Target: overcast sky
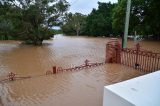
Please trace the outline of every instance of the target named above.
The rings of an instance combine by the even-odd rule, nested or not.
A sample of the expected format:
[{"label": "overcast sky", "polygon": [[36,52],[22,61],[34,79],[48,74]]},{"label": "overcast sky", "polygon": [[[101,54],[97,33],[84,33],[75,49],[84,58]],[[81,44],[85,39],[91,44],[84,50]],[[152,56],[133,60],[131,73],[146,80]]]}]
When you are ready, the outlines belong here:
[{"label": "overcast sky", "polygon": [[95,8],[96,8],[97,10],[98,6],[97,2],[99,1],[100,2],[107,2],[111,1],[109,2],[114,3],[118,1],[118,0],[67,0],[70,4],[72,6],[69,7],[69,11],[73,13],[78,12],[83,14],[87,14],[86,15],[90,13],[94,7]]}]

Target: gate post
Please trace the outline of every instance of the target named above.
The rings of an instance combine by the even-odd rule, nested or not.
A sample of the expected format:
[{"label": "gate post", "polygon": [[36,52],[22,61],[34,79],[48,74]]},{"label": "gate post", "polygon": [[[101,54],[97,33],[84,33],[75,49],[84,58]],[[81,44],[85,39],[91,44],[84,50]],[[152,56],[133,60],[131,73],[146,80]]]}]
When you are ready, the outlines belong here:
[{"label": "gate post", "polygon": [[56,66],[53,66],[53,74],[56,74],[57,73]]},{"label": "gate post", "polygon": [[138,62],[138,56],[140,49],[140,44],[138,42],[136,45],[136,60],[135,65],[135,69],[137,69],[139,65]]},{"label": "gate post", "polygon": [[121,63],[121,43],[117,40],[119,39],[111,39],[106,45],[106,58],[105,63]]}]

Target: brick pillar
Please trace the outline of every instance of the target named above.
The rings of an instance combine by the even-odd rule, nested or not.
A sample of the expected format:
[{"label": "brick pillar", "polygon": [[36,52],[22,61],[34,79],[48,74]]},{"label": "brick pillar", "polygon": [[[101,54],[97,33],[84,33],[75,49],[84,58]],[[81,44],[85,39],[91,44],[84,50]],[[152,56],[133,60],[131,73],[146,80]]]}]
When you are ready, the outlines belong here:
[{"label": "brick pillar", "polygon": [[117,40],[119,39],[111,39],[106,45],[106,58],[105,62],[108,63],[121,63],[121,43]]},{"label": "brick pillar", "polygon": [[121,53],[122,47],[121,49],[121,44],[118,40],[116,46],[116,63],[121,63]]},{"label": "brick pillar", "polygon": [[106,58],[105,63],[112,63],[113,61],[112,55],[113,55],[112,45],[108,44],[106,44]]}]

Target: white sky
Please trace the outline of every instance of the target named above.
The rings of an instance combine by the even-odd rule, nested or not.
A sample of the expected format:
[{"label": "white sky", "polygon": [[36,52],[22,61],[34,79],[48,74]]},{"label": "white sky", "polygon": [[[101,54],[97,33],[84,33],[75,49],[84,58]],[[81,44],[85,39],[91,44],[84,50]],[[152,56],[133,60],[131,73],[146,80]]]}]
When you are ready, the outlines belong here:
[{"label": "white sky", "polygon": [[111,1],[109,2],[114,3],[118,1],[118,0],[67,0],[70,4],[71,6],[69,8],[69,12],[75,13],[76,12],[83,13],[81,14],[86,14],[86,15],[90,13],[91,13],[92,9],[95,8],[96,8],[97,10],[98,6],[97,2],[99,1],[100,2],[107,2]]}]

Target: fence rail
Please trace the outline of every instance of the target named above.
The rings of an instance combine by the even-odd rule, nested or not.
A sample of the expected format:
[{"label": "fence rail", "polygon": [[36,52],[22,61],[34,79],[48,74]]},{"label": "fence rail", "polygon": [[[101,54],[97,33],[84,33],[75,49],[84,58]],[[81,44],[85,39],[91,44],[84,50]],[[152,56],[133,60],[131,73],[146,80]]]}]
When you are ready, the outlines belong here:
[{"label": "fence rail", "polygon": [[160,69],[160,53],[155,53],[150,51],[138,49],[136,48],[137,49],[129,48],[124,48],[126,49],[122,49],[121,56],[121,64],[128,65],[126,66],[134,67],[136,69],[147,72],[152,72]]},{"label": "fence rail", "polygon": [[156,53],[151,51],[145,50],[141,48],[139,43],[138,42],[134,48],[121,48],[121,44],[118,40],[114,39],[114,40],[109,41],[106,46],[106,63],[117,63],[126,65],[142,71],[147,72],[152,72],[156,71],[160,69],[160,53]]}]

